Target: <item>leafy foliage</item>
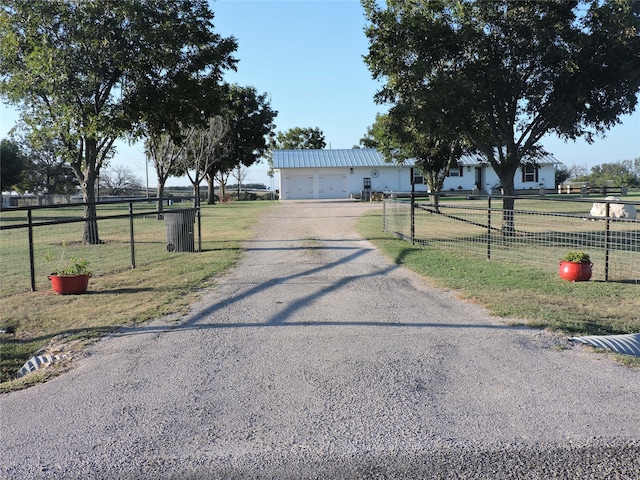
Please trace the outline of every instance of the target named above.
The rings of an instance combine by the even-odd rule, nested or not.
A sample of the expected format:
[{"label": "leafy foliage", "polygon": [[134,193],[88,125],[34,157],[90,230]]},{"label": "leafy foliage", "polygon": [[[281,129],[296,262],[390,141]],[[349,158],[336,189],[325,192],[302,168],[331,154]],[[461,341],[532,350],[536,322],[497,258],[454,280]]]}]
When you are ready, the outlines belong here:
[{"label": "leafy foliage", "polygon": [[559,185],[571,178],[571,174],[570,170],[565,166],[563,165],[556,168],[555,175],[555,185]]},{"label": "leafy foliage", "polygon": [[13,141],[3,139],[0,143],[0,190],[5,191],[10,190],[13,186],[20,182],[23,173],[26,169],[28,164],[27,160],[21,150],[20,145]]},{"label": "leafy foliage", "polygon": [[[370,43],[369,52],[365,59],[374,77],[386,81],[376,96],[376,101],[393,105],[415,105],[422,109],[422,117],[448,118],[449,122],[460,126],[461,132],[472,145],[484,155],[499,176],[505,195],[513,195],[514,175],[521,164],[533,161],[543,151],[539,143],[543,136],[551,133],[568,140],[584,137],[589,141],[617,123],[621,115],[631,113],[637,104],[637,94],[640,89],[640,2],[615,0],[551,1],[524,0],[516,2],[498,1],[443,0],[438,2],[422,0],[408,1],[388,0],[383,9],[373,0],[362,0],[369,24],[366,30]],[[505,209],[513,209],[513,201],[506,197]]]},{"label": "leafy foliage", "polygon": [[16,142],[26,161],[26,165],[19,181],[13,186],[17,191],[34,193],[43,195],[72,194],[76,193],[80,185],[75,173],[63,155],[65,151],[59,140],[44,135],[42,131],[25,128],[24,123],[20,123],[10,131],[12,141]]},{"label": "leafy foliage", "polygon": [[266,94],[258,94],[254,87],[244,87],[234,84],[229,87],[222,115],[227,120],[229,129],[226,135],[227,148],[216,156],[216,160],[209,165],[206,176],[209,187],[209,196],[208,203],[214,203],[213,190],[213,182],[218,174],[230,172],[240,166],[250,166],[258,161],[266,152],[269,146],[269,141],[273,136],[273,122],[277,114],[271,107]]},{"label": "leafy foliage", "polygon": [[590,262],[590,255],[587,253],[579,251],[572,251],[567,253],[563,259],[564,261],[571,262],[586,263]]},{"label": "leafy foliage", "polygon": [[[401,104],[391,108],[389,114],[376,116],[376,123],[368,129],[367,136],[360,141],[365,145],[369,145],[381,152],[387,162],[394,162],[402,163],[408,159],[413,159],[417,168],[425,177],[431,192],[437,192],[441,190],[448,171],[456,166],[463,152],[462,143],[459,136],[452,134],[456,129],[445,130],[433,117],[429,119],[421,117],[422,108]],[[438,202],[438,197],[434,196],[433,200]]]},{"label": "leafy foliage", "polygon": [[612,184],[616,186],[622,186],[635,187],[640,186],[640,158],[636,158],[633,162],[629,160],[619,162],[609,163],[593,166],[590,174],[584,174],[578,177],[577,180],[594,185],[603,185]]},{"label": "leafy foliage", "polygon": [[[231,56],[238,46],[232,37],[224,39],[213,31],[213,15],[206,0],[111,0],[93,1],[5,0],[0,11],[0,94],[21,109],[24,123],[48,138],[57,140],[81,184],[85,201],[92,202],[95,198],[95,181],[103,165],[113,154],[116,139],[128,136],[139,136],[151,131],[157,134],[166,132],[178,136],[182,124],[204,123],[219,105],[221,79],[224,71],[235,67],[236,60]],[[96,222],[86,221],[84,239],[85,243],[100,243]],[[84,211],[87,218],[95,216],[95,206],[89,204]]]},{"label": "leafy foliage", "polygon": [[278,131],[272,144],[272,149],[325,149],[326,143],[323,132],[317,127],[313,128],[309,127],[308,128],[294,127],[285,132]]},{"label": "leafy foliage", "polygon": [[[66,244],[63,243],[62,251],[55,270],[50,274],[62,276],[85,275],[91,274],[88,265],[88,260],[83,258],[79,259],[75,257],[70,257],[69,260],[65,260]],[[53,261],[53,254],[48,250],[45,256],[45,260],[49,262]]]},{"label": "leafy foliage", "polygon": [[[300,127],[294,127],[285,132],[278,131],[274,138],[270,139],[270,150],[283,149],[283,150],[298,149],[323,149],[326,145],[324,134],[318,127],[313,128],[311,127],[304,128]],[[270,166],[269,175],[273,176],[272,158],[269,151],[267,159]]]}]

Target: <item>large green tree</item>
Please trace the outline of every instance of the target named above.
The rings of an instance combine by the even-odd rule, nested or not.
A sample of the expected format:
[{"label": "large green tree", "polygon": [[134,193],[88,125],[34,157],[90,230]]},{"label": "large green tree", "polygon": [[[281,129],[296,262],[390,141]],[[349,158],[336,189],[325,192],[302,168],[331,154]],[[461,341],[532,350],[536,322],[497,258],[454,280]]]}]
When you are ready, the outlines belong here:
[{"label": "large green tree", "polygon": [[15,141],[7,139],[3,139],[0,143],[0,188],[3,192],[9,190],[21,181],[24,172],[28,166],[28,162],[27,158],[22,151],[20,145]]},{"label": "large green tree", "polygon": [[[514,176],[522,165],[535,160],[542,150],[539,140],[551,133],[570,141],[582,136],[589,141],[619,122],[620,116],[631,113],[635,108],[640,87],[640,2],[625,0],[540,1],[536,0],[505,1],[441,0],[387,0],[384,7],[379,7],[374,0],[362,0],[369,24],[365,30],[371,46],[365,60],[375,78],[384,80],[385,84],[376,96],[377,101],[420,105],[428,115],[447,116],[459,125],[464,135],[487,159],[500,178],[505,195],[504,206],[508,212],[513,208]],[[508,228],[514,226],[507,217]]]},{"label": "large green tree", "polygon": [[[218,154],[215,161],[211,162],[205,176],[208,184],[208,204],[214,204],[214,178],[220,178],[220,173],[225,173],[235,169],[241,165],[248,167],[259,161],[269,148],[269,141],[273,136],[273,122],[278,112],[271,109],[267,94],[258,94],[254,87],[243,87],[235,84],[230,86],[221,115],[227,120],[229,128],[226,138],[228,142],[220,145]],[[221,194],[224,198],[224,184],[221,182]]]},{"label": "large green tree", "polygon": [[415,166],[424,176],[432,196],[432,202],[437,206],[439,199],[437,193],[441,191],[445,179],[449,171],[457,166],[463,152],[463,139],[454,127],[446,127],[435,117],[422,117],[423,110],[416,105],[398,104],[391,108],[388,114],[381,114],[377,115],[375,124],[369,128],[366,137],[360,140],[363,145],[375,148],[384,156],[385,161],[402,163],[409,159],[413,160]]},{"label": "large green tree", "polygon": [[44,195],[71,194],[77,193],[79,186],[78,180],[72,168],[61,154],[63,149],[57,141],[48,137],[38,135],[38,131],[22,136],[21,141],[28,163],[26,173],[22,178],[17,186],[20,190]]},{"label": "large green tree", "polygon": [[100,243],[95,217],[95,181],[102,167],[114,153],[114,141],[127,136],[168,133],[178,137],[182,126],[206,121],[218,105],[216,99],[224,71],[236,65],[232,53],[238,48],[233,38],[223,38],[213,31],[213,15],[206,0],[3,0],[0,12],[0,94],[20,108],[25,125],[61,142],[65,155],[80,182],[86,204],[84,238],[85,243]]}]

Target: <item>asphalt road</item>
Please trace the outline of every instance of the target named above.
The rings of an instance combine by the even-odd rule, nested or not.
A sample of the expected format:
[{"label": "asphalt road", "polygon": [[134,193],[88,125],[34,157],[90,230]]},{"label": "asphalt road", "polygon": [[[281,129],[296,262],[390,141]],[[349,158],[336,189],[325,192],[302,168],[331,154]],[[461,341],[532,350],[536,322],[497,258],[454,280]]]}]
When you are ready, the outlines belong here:
[{"label": "asphalt road", "polygon": [[479,306],[457,300],[453,293],[430,288],[424,280],[389,261],[353,231],[353,223],[364,210],[381,206],[342,202],[283,203],[262,220],[259,237],[248,243],[243,261],[195,304],[191,314],[178,320],[169,317],[120,332],[95,344],[71,371],[45,384],[1,396],[0,477],[10,479],[372,478],[503,479],[640,479],[640,374],[549,333],[512,326],[513,322],[491,317]]}]

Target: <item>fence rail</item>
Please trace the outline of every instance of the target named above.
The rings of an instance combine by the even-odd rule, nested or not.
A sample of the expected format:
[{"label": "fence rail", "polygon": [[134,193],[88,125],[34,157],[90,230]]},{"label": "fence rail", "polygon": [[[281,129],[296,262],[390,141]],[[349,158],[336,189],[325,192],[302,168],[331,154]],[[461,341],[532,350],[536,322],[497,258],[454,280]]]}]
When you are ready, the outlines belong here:
[{"label": "fence rail", "polygon": [[605,215],[596,217],[589,214],[593,200],[569,199],[546,197],[512,197],[515,204],[513,211],[502,209],[502,197],[485,197],[473,200],[444,198],[437,202],[388,199],[384,201],[384,230],[408,241],[426,247],[454,251],[498,261],[514,262],[545,271],[557,271],[559,260],[570,250],[586,251],[594,264],[593,280],[640,283],[640,221],[636,218],[615,218],[610,210],[611,206],[622,203],[630,210],[640,212],[640,203],[628,200],[620,201],[595,200],[607,206]]},{"label": "fence rail", "polygon": [[[93,272],[97,275],[124,270],[165,258],[177,251],[201,251],[200,209],[185,202],[180,209],[175,203],[169,208],[165,207],[161,214],[157,209],[157,199],[144,198],[99,202],[95,203],[97,213],[95,217],[85,218],[83,213],[86,203],[24,206],[0,209],[0,257],[2,261],[0,272],[0,295],[8,295],[37,289],[38,283],[56,268],[58,261],[73,257],[87,259]],[[84,222],[97,222],[100,241],[98,245],[87,245],[82,242]],[[51,264],[45,259],[53,256]]]}]

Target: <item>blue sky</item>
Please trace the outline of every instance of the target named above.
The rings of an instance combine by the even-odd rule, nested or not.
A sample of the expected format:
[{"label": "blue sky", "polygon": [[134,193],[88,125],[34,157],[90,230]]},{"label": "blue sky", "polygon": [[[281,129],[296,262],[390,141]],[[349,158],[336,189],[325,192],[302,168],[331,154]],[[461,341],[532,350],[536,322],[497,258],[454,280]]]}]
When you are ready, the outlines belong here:
[{"label": "blue sky", "polygon": [[[276,1],[268,0],[224,0],[211,3],[216,31],[225,36],[233,35],[239,41],[236,56],[239,60],[238,71],[227,74],[227,81],[255,87],[260,93],[270,94],[272,108],[279,112],[275,120],[276,130],[285,131],[294,127],[319,127],[324,133],[328,148],[350,148],[357,144],[375,118],[376,113],[385,111],[385,107],[374,103],[373,96],[380,86],[372,77],[361,57],[367,53],[368,43],[364,33],[365,18],[358,0],[311,1],[307,0]],[[566,143],[553,137],[543,138],[542,145],[567,166],[578,165],[590,166],[640,157],[640,110],[622,119],[622,123],[609,132],[606,139],[598,139],[592,146],[583,141]],[[127,165],[145,183],[145,160],[142,147],[121,143],[113,163]],[[5,138],[18,117],[12,108],[2,105],[0,109],[0,138]],[[259,182],[270,186],[270,178],[266,175],[267,167],[264,163],[250,168],[247,182]],[[188,179],[170,179],[168,185],[189,185]],[[155,186],[155,176],[150,166],[149,184]]]}]

